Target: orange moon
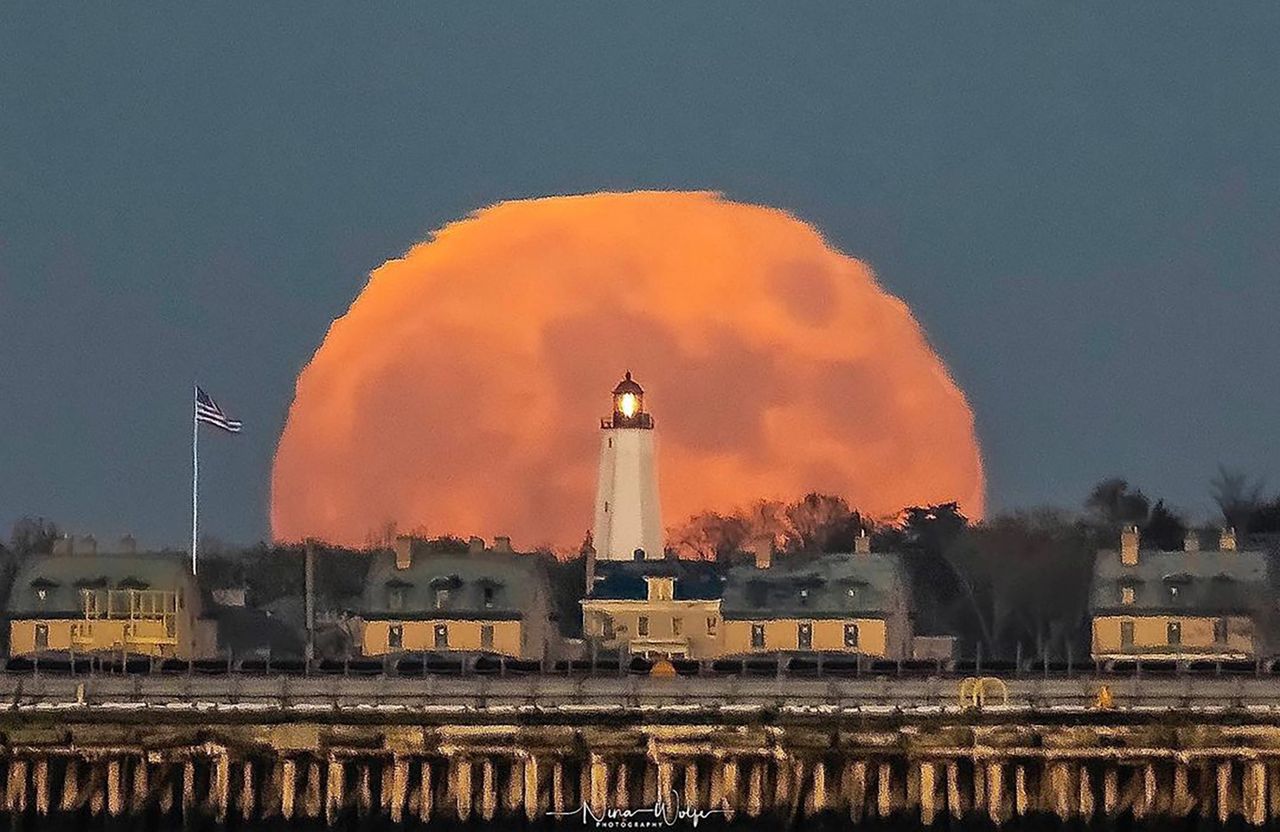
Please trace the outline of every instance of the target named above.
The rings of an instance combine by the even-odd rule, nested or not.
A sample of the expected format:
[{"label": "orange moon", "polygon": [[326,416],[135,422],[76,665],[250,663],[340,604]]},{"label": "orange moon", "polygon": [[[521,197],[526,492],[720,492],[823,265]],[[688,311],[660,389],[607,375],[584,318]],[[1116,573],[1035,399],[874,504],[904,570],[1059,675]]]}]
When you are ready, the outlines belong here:
[{"label": "orange moon", "polygon": [[575,547],[591,524],[600,417],[610,410],[609,392],[627,369],[643,384],[657,430],[663,522],[673,527],[698,511],[732,509],[766,497],[792,499],[811,491],[839,494],[864,513],[885,517],[909,505],[956,500],[970,517],[983,515],[985,476],[969,404],[904,303],[883,290],[867,265],[832,248],[813,227],[778,209],[735,202],[704,192],[632,192],[502,202],[454,223],[377,269],[300,374],[272,469],[271,527],[279,541],[313,537],[357,547],[381,538],[388,526],[425,533],[511,537],[518,547]]}]

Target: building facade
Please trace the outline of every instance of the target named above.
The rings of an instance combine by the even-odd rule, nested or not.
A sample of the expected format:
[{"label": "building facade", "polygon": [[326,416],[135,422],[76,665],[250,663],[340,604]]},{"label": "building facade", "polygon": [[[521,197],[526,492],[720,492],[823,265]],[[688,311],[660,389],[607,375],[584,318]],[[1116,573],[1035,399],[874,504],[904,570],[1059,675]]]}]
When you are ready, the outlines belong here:
[{"label": "building facade", "polygon": [[216,624],[203,616],[201,594],[182,554],[137,553],[130,537],[123,540],[117,552],[100,552],[92,536],[57,540],[53,555],[28,557],[15,576],[8,605],[10,656],[107,653],[183,659],[206,658],[217,654]]},{"label": "building facade", "polygon": [[601,650],[654,658],[696,659],[715,658],[721,654],[722,628],[720,597],[724,590],[725,570],[713,563],[675,560],[651,561],[641,559],[630,562],[599,562],[595,566],[587,597],[582,601],[584,638]]},{"label": "building facade", "polygon": [[1263,651],[1261,619],[1272,606],[1266,552],[1239,550],[1234,530],[1223,530],[1216,550],[1202,550],[1197,531],[1189,533],[1182,551],[1143,550],[1136,526],[1122,531],[1120,550],[1102,550],[1097,554],[1091,591],[1092,653],[1095,660],[1130,658],[1159,659],[1249,659]]},{"label": "building facade", "polygon": [[855,553],[797,554],[775,559],[767,541],[756,544],[753,562],[730,566],[698,561],[596,563],[593,587],[583,603],[584,636],[600,648],[653,658],[711,659],[769,653],[842,653],[888,659],[909,658],[912,640],[911,609],[907,580],[897,555],[870,552],[869,537],[859,537]]},{"label": "building facade", "polygon": [[911,606],[907,578],[897,554],[872,552],[868,535],[857,537],[854,553],[798,554],[776,559],[767,547],[757,547],[755,563],[739,565],[730,570],[722,602],[723,622],[722,655],[788,652],[848,653],[888,659],[910,658],[912,637]]},{"label": "building facade", "polygon": [[497,538],[493,548],[487,549],[479,538],[472,538],[467,552],[432,551],[427,542],[405,536],[396,539],[393,552],[376,553],[368,571],[360,615],[363,621],[360,649],[364,655],[376,656],[406,652],[456,653],[485,653],[535,660],[555,657],[560,641],[552,610],[546,573],[537,556],[514,553],[507,538]]}]

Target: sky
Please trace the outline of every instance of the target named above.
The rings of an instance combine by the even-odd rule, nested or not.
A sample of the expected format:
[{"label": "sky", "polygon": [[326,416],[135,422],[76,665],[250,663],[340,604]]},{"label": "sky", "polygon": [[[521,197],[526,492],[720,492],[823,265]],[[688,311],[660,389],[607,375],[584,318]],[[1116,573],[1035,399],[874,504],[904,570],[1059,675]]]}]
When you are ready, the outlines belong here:
[{"label": "sky", "polygon": [[1279,491],[1280,296],[1280,6],[1179,4],[703,4],[673,6],[416,4],[370,10],[334,5],[181,7],[24,5],[7,9],[0,30],[0,528],[27,513],[106,538],[132,531],[145,545],[184,545],[190,522],[191,385],[197,380],[247,426],[243,436],[203,435],[202,526],[225,540],[249,542],[267,535],[271,462],[299,372],[377,266],[451,221],[499,200],[606,190],[691,189],[784,209],[819,228],[831,245],[871,265],[886,290],[906,301],[973,407],[986,468],[989,511],[1051,503],[1076,507],[1095,480],[1117,474],[1199,518],[1211,517],[1208,483],[1219,462],[1251,472]]}]

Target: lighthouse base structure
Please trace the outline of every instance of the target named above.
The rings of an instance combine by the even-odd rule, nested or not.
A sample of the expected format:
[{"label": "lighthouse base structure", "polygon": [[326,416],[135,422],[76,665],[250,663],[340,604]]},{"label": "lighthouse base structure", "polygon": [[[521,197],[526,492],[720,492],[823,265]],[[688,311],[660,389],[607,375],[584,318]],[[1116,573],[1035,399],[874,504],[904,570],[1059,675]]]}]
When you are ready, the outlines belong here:
[{"label": "lighthouse base structure", "polygon": [[593,538],[598,560],[634,560],[636,550],[643,550],[646,560],[661,559],[664,554],[656,469],[655,431],[650,428],[610,428],[602,430]]}]

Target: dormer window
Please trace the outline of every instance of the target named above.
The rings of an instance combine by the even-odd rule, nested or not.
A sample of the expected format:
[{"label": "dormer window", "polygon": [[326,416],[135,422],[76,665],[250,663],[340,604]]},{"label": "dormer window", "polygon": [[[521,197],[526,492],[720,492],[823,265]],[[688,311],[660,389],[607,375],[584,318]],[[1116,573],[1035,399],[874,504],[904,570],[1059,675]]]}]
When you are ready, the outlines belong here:
[{"label": "dormer window", "polygon": [[388,591],[388,609],[394,611],[399,611],[404,609],[404,588],[398,587],[391,587]]},{"label": "dormer window", "polygon": [[645,579],[648,586],[648,600],[653,601],[668,601],[673,599],[675,579],[670,577],[646,577]]},{"label": "dormer window", "polygon": [[799,593],[800,602],[801,606],[808,606],[809,590],[807,589],[801,589]]},{"label": "dormer window", "polygon": [[1177,600],[1179,593],[1179,587],[1176,585],[1170,585],[1169,590],[1171,600]]},{"label": "dormer window", "polygon": [[492,608],[494,600],[495,591],[493,586],[485,585],[482,590],[483,596],[483,606],[487,609]]},{"label": "dormer window", "polygon": [[446,588],[438,588],[434,590],[434,601],[436,609],[444,609],[448,603],[450,592],[450,590]]},{"label": "dormer window", "polygon": [[1135,597],[1136,595],[1134,587],[1126,585],[1121,587],[1120,594],[1120,600],[1122,605],[1130,605],[1135,603]]}]

